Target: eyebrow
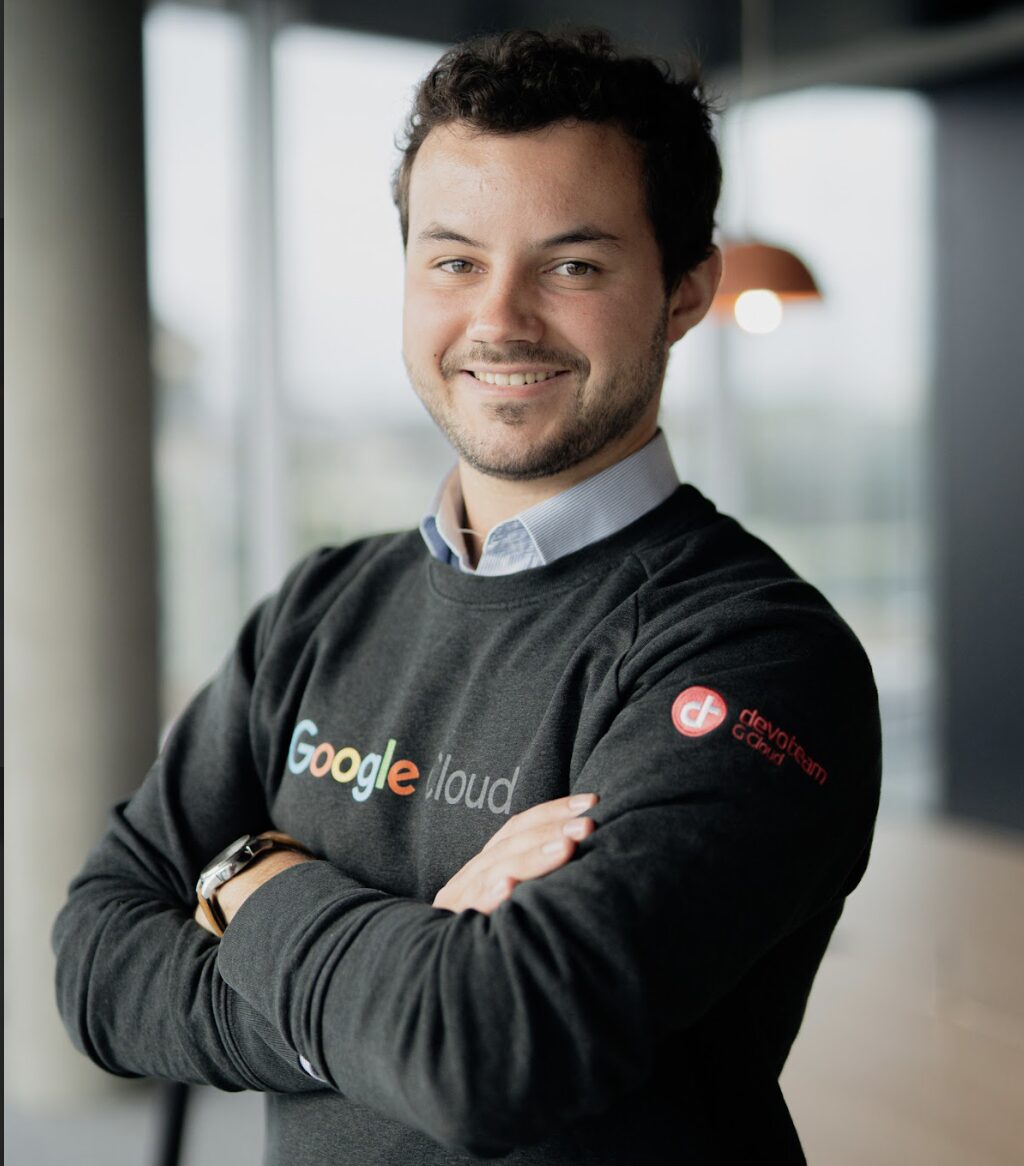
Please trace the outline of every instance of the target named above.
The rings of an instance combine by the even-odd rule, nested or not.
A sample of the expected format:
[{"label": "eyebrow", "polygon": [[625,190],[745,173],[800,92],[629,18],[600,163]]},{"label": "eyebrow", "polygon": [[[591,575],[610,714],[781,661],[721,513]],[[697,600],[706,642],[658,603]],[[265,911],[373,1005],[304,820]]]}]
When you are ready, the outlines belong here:
[{"label": "eyebrow", "polygon": [[[621,246],[619,237],[588,224],[581,224],[567,231],[539,241],[534,248],[538,250],[549,250],[556,247],[586,243],[596,243],[617,249]],[[487,250],[486,245],[440,224],[435,222],[428,225],[417,237],[420,242],[452,242],[475,248]]]}]

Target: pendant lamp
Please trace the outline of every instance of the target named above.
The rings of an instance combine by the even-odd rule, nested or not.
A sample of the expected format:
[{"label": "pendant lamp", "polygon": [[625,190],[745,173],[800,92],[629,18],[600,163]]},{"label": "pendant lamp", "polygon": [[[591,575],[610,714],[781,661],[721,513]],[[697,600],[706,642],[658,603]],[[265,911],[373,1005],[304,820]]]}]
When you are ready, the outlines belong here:
[{"label": "pendant lamp", "polygon": [[801,258],[788,249],[754,239],[723,244],[723,276],[713,304],[716,313],[733,315],[744,330],[756,333],[771,332],[781,322],[783,302],[820,299],[821,293],[812,274]]},{"label": "pendant lamp", "polygon": [[[821,299],[821,292],[806,263],[791,250],[748,235],[737,239],[722,241],[723,277],[712,306],[714,312],[722,316],[733,316],[740,327],[751,333],[769,333],[781,322],[784,302]],[[768,0],[741,0],[740,100],[749,100],[753,89],[752,80],[755,73],[763,80],[767,73],[772,54],[770,45],[772,20]],[[744,117],[739,128],[742,136],[748,120]]]}]

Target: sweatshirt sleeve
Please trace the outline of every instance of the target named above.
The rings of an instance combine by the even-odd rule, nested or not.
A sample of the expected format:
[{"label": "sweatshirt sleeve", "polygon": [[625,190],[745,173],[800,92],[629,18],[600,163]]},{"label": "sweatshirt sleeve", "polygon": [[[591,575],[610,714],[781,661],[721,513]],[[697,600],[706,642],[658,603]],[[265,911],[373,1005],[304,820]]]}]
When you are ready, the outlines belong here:
[{"label": "sweatshirt sleeve", "polygon": [[217,941],[193,921],[195,879],[201,866],[239,834],[259,831],[270,825],[258,763],[252,748],[249,719],[258,659],[273,625],[277,601],[263,603],[246,624],[233,651],[212,683],[196,698],[174,728],[163,751],[134,797],[113,809],[107,831],[72,884],[53,930],[59,1009],[74,1044],[102,1068],[120,1075],[157,1077],[233,1090],[248,1089],[303,1092],[324,1087],[300,1068],[297,1053],[265,1018],[225,983],[216,962]]},{"label": "sweatshirt sleeve", "polygon": [[[877,699],[867,662],[852,637],[829,626],[740,633],[704,652],[695,644],[673,653],[670,627],[621,665],[622,706],[570,779],[574,790],[598,792],[597,829],[564,868],[522,885],[490,917],[470,911],[455,915],[362,886],[331,865],[319,861],[290,868],[251,896],[229,926],[216,958],[224,980],[310,1058],[316,1070],[342,1092],[457,1149],[488,1156],[543,1139],[640,1088],[651,1073],[659,1042],[694,1025],[788,939],[837,908],[864,870],[877,805],[880,765]],[[801,969],[808,987],[815,965]]]}]

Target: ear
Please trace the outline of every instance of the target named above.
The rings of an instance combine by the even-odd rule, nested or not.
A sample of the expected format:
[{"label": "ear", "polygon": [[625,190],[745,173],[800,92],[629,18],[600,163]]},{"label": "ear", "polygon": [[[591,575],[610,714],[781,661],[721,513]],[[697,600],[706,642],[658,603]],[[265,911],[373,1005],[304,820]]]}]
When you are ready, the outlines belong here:
[{"label": "ear", "polygon": [[680,339],[707,314],[720,282],[723,268],[721,251],[714,245],[708,257],[684,275],[676,289],[671,293],[668,304],[667,341],[670,346]]}]

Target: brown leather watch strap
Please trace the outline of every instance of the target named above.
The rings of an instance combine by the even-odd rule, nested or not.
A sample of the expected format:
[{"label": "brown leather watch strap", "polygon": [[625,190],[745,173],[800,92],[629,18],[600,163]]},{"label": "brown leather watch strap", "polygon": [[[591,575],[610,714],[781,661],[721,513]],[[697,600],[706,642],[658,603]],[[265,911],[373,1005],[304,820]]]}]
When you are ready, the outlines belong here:
[{"label": "brown leather watch strap", "polygon": [[197,893],[198,902],[206,918],[217,936],[223,936],[227,923],[215,898],[211,899],[204,897],[201,893]]},{"label": "brown leather watch strap", "polygon": [[[309,850],[291,836],[283,832],[270,830],[262,832],[258,835],[253,836],[252,841],[263,839],[273,843],[254,857],[243,869],[247,870],[259,863],[264,856],[276,850],[290,850],[306,855],[310,854]],[[227,925],[227,921],[216,899],[218,887],[208,898],[197,890],[198,903],[211,927],[218,936],[223,936]],[[228,878],[221,886],[226,885]]]},{"label": "brown leather watch strap", "polygon": [[310,854],[309,850],[290,835],[279,831],[270,830],[264,831],[253,837],[258,838],[265,838],[272,841],[276,844],[275,848],[280,849],[291,849],[304,854]]}]

